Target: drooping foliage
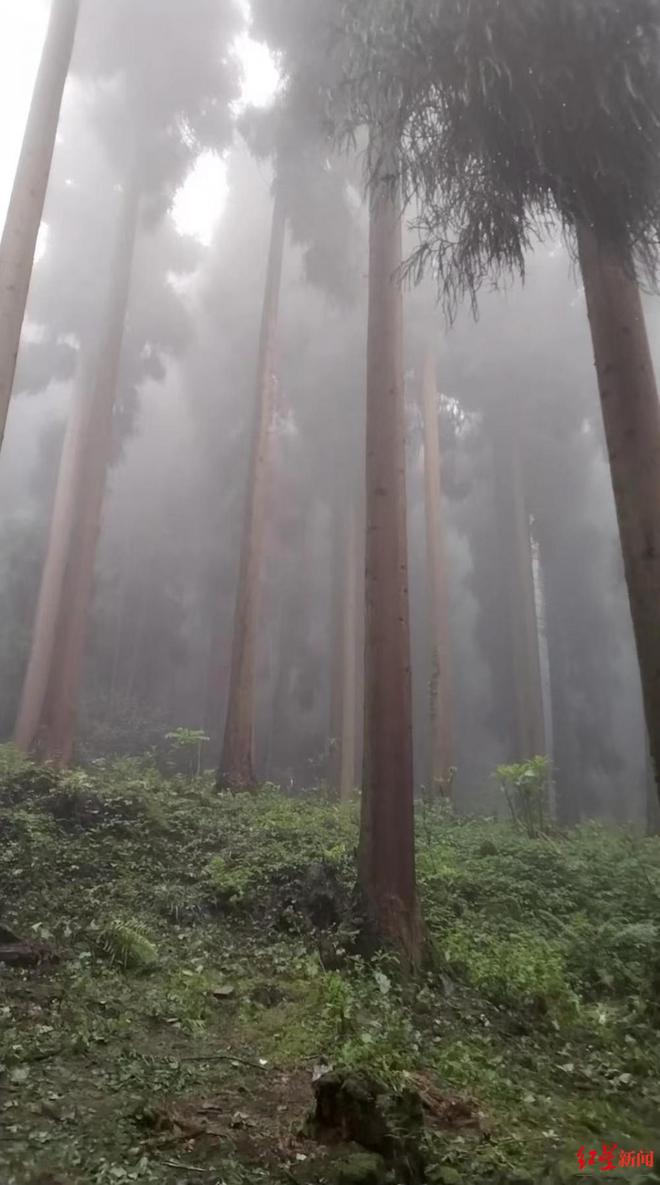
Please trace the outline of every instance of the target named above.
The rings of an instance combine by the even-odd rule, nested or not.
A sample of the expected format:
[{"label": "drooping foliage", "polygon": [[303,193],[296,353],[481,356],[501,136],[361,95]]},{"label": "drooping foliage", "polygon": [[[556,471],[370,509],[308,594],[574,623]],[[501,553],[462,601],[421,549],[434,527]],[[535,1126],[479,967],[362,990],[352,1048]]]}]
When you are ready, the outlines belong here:
[{"label": "drooping foliage", "polygon": [[660,75],[656,69],[660,44],[660,5],[657,0],[517,0],[413,0],[403,5],[396,0],[345,0],[333,50],[343,64],[344,82],[337,92],[341,116],[350,128],[363,123],[387,127],[402,143],[401,167],[406,195],[419,201],[419,246],[408,265],[417,276],[429,265],[437,269],[450,309],[465,292],[473,295],[491,272],[525,271],[525,253],[557,218],[569,229],[578,221],[593,227],[600,242],[612,243],[637,262],[648,279],[654,279],[660,226]]}]

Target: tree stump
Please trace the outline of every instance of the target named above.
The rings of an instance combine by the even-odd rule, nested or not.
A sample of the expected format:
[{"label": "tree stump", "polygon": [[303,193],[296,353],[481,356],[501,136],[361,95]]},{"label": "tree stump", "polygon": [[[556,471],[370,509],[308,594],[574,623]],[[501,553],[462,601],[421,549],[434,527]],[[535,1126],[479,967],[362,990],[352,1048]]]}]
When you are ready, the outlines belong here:
[{"label": "tree stump", "polygon": [[394,1092],[365,1071],[333,1071],[323,1076],[314,1085],[316,1104],[311,1120],[311,1128],[316,1138],[325,1143],[353,1143],[381,1156],[410,1182],[420,1181],[422,1172],[421,1146],[424,1127],[423,1103],[420,1094],[412,1088]]}]

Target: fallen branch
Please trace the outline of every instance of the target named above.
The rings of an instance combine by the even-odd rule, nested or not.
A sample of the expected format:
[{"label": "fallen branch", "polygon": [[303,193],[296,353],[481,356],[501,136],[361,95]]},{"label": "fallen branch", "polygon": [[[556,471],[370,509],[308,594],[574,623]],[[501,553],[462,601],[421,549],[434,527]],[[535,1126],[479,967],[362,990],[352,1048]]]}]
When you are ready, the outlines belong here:
[{"label": "fallen branch", "polygon": [[194,1173],[198,1173],[203,1174],[217,1171],[215,1169],[208,1167],[207,1168],[186,1164],[182,1162],[159,1159],[157,1162],[167,1167],[170,1167]]}]

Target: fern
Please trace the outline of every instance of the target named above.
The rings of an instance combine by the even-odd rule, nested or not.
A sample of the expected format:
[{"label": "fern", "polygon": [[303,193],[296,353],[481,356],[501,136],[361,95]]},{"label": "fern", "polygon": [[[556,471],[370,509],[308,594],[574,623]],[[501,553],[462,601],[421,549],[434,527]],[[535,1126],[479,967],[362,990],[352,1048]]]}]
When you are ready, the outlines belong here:
[{"label": "fern", "polygon": [[153,969],[158,962],[158,951],[155,945],[136,924],[113,919],[100,931],[99,944],[102,950],[112,963],[125,969],[145,972]]}]

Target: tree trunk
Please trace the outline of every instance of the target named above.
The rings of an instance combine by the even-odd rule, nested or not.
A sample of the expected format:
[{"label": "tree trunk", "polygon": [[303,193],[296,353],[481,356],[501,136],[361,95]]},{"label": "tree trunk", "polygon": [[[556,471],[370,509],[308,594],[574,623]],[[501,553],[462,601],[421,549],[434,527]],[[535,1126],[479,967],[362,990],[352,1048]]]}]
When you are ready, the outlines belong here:
[{"label": "tree trunk", "polygon": [[33,749],[38,742],[46,693],[52,665],[61,607],[66,568],[70,550],[80,484],[80,470],[84,453],[84,442],[88,434],[89,402],[85,397],[84,375],[79,379],[68,421],[60,462],[53,510],[27,669],[24,680],[14,735],[16,745],[26,753]]},{"label": "tree trunk", "polygon": [[222,753],[218,776],[218,786],[249,786],[255,783],[254,756],[255,646],[262,549],[267,511],[268,476],[273,395],[274,360],[286,223],[285,203],[281,192],[276,192],[260,336],[255,413],[248,476],[248,485],[234,620],[229,695]]},{"label": "tree trunk", "polygon": [[407,565],[402,295],[398,271],[402,259],[400,201],[377,182],[372,187],[370,217],[369,302],[367,368],[366,481],[367,504],[366,555],[365,746],[358,878],[371,935],[376,941],[392,943],[414,965],[421,955],[421,921],[416,893],[411,683]]},{"label": "tree trunk", "polygon": [[647,836],[656,836],[660,834],[660,805],[656,788],[653,762],[647,749],[645,768],[646,769],[645,790],[645,828]]},{"label": "tree trunk", "polygon": [[577,736],[578,726],[572,672],[576,657],[571,655],[570,642],[566,635],[566,624],[563,608],[566,603],[561,575],[564,557],[560,549],[558,552],[546,535],[541,545],[541,563],[545,592],[548,665],[550,681],[551,739],[550,753],[556,790],[556,819],[561,826],[572,826],[579,822],[582,814],[582,775]]},{"label": "tree trunk", "polygon": [[445,537],[442,508],[441,463],[438,431],[436,365],[434,347],[429,346],[425,366],[422,391],[422,404],[424,439],[425,504],[428,580],[431,623],[431,679],[429,700],[431,749],[431,778],[433,789],[450,798],[456,759],[451,654]]},{"label": "tree trunk", "polygon": [[86,369],[77,388],[76,398],[59,473],[55,507],[39,601],[34,638],[16,734],[17,743],[27,750],[43,739],[44,756],[60,767],[69,763],[72,754],[76,711],[80,687],[89,610],[92,596],[95,558],[112,437],[113,412],[136,234],[140,190],[135,178],[126,187],[116,259],[100,350],[95,357],[92,378]]},{"label": "tree trunk", "polygon": [[356,509],[350,506],[344,532],[344,553],[341,573],[342,581],[342,606],[340,626],[340,663],[339,724],[337,762],[337,787],[341,801],[347,801],[358,785],[357,766],[357,678],[358,656],[357,648],[358,604],[358,543]]},{"label": "tree trunk", "polygon": [[641,677],[644,706],[656,784],[660,795],[660,406],[639,289],[623,252],[599,245],[591,228],[578,226],[579,257],[584,282],[627,586]]},{"label": "tree trunk", "polygon": [[514,712],[511,761],[520,762],[546,754],[545,728],[532,548],[521,455],[519,420],[515,402],[512,398],[507,409],[498,419],[495,444],[500,502],[500,535],[505,574],[510,636],[513,702]]},{"label": "tree trunk", "polygon": [[53,0],[50,20],[36,82],[0,248],[0,446],[4,435],[34,258],[54,149],[63,93],[72,55],[80,0]]},{"label": "tree trunk", "polygon": [[513,645],[518,731],[518,743],[521,760],[546,754],[546,746],[533,563],[529,518],[526,501],[518,431],[514,423],[512,461],[513,525],[515,532],[515,565],[512,571],[511,603],[515,610],[513,616]]}]

